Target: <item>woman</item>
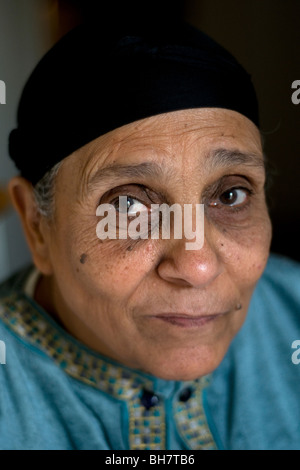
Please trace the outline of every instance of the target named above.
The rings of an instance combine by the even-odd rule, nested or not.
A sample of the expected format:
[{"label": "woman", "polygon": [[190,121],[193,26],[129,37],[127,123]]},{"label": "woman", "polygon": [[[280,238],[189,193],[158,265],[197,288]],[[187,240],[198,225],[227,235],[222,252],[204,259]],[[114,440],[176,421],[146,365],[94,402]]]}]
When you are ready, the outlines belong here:
[{"label": "woman", "polygon": [[[228,52],[188,25],[173,25],[147,29],[129,25],[104,34],[100,29],[80,27],[71,32],[50,51],[37,67],[23,91],[18,114],[18,127],[10,135],[10,154],[21,173],[9,183],[10,196],[20,216],[35,266],[17,274],[1,287],[1,338],[6,344],[7,365],[1,366],[0,447],[23,449],[210,449],[299,448],[299,431],[297,423],[299,371],[291,361],[291,343],[300,332],[297,318],[299,267],[292,262],[270,257],[271,226],[265,196],[266,171],[259,129],[257,103],[250,77]],[[151,237],[151,216],[155,207],[159,205],[202,206],[204,211],[203,245],[194,250],[186,250],[186,236]],[[98,237],[99,207],[108,203],[116,217],[116,237]],[[149,237],[125,237],[120,216],[131,221],[143,212],[149,224]],[[195,227],[196,212],[188,220]]]}]

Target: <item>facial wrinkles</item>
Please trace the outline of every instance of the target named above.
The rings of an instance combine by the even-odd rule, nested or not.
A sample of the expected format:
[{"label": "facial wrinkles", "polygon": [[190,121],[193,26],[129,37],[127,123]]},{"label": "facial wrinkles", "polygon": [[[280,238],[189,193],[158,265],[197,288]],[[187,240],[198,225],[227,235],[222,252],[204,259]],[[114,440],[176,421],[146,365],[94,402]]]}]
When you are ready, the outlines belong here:
[{"label": "facial wrinkles", "polygon": [[[101,176],[101,167],[105,169],[111,166],[113,172],[114,165],[121,165],[124,160],[124,165],[132,163],[149,162],[149,170],[152,162],[157,166],[157,175],[156,180],[161,179],[161,183],[166,183],[171,180],[177,186],[183,181],[182,176],[187,176],[188,164],[186,159],[185,140],[185,136],[183,133],[177,134],[171,133],[159,134],[151,133],[151,138],[145,135],[132,141],[129,146],[123,142],[119,143],[118,149],[113,149],[109,156],[113,161],[112,165],[101,165],[99,172]],[[147,169],[145,165],[145,180],[149,176],[148,180],[152,181],[151,173],[147,174]],[[106,162],[109,163],[109,157]],[[181,168],[181,172],[177,170]]]},{"label": "facial wrinkles", "polygon": [[[124,155],[127,162],[129,153],[134,153],[136,161],[140,158],[150,160],[163,161],[167,158],[171,164],[176,164],[179,168],[179,161],[181,167],[177,181],[173,182],[177,185],[183,178],[187,181],[187,173],[189,170],[189,164],[193,162],[193,158],[188,158],[196,142],[200,148],[202,139],[214,139],[222,133],[222,126],[211,125],[207,124],[207,119],[197,116],[197,124],[194,123],[196,113],[192,112],[177,114],[178,121],[172,120],[170,116],[161,116],[157,119],[149,119],[136,124],[127,126],[100,138],[92,143],[84,159],[84,164],[80,171],[80,191],[77,192],[79,200],[86,195],[87,182],[96,170],[107,165],[121,160]],[[87,149],[81,149],[80,157]]]},{"label": "facial wrinkles", "polygon": [[[92,325],[91,330],[96,331],[104,345],[115,343],[126,345],[117,358],[126,357],[129,347],[134,344],[126,339],[132,335],[144,345],[144,338],[152,332],[143,322],[143,314],[161,311],[186,311],[212,313],[226,309],[234,309],[237,303],[241,302],[245,310],[257,275],[253,270],[253,263],[261,261],[266,251],[266,244],[254,226],[249,242],[249,232],[242,237],[238,230],[239,239],[212,226],[208,232],[211,252],[220,256],[224,268],[222,274],[211,284],[198,288],[191,288],[165,281],[157,273],[157,267],[164,259],[177,260],[180,268],[180,256],[184,256],[187,266],[187,253],[182,250],[172,252],[170,240],[137,242],[131,252],[122,241],[114,240],[102,243],[96,239],[93,225],[95,216],[93,212],[83,220],[74,210],[74,225],[80,234],[71,234],[71,240],[65,241],[64,249],[70,244],[71,279],[76,280],[82,307],[89,304],[91,313],[88,322],[84,316],[82,321]],[[162,185],[175,202],[187,203],[200,202],[200,195],[208,182],[217,179],[219,170],[208,166],[207,160],[211,150],[222,147],[256,151],[256,143],[250,148],[242,138],[233,137],[233,131],[225,126],[222,137],[223,126],[193,124],[193,119],[187,120],[188,127],[182,128],[185,120],[181,115],[180,123],[167,126],[167,119],[158,120],[153,128],[145,123],[130,130],[130,138],[123,132],[101,138],[87,149],[88,162],[83,151],[76,167],[85,170],[72,183],[73,192],[66,202],[74,206],[72,198],[76,193],[80,179],[83,186],[82,193],[85,197],[87,179],[93,175],[99,168],[113,164],[133,164],[152,161],[166,166],[162,170],[166,176],[166,168],[172,168],[172,178],[145,178],[155,189]],[[165,337],[171,353],[175,342],[172,335]],[[100,188],[91,195],[95,202],[101,194]],[[89,211],[92,205],[82,203],[80,210]],[[234,320],[227,328],[235,330],[237,326]],[[189,256],[199,256],[199,263],[204,251]],[[215,343],[217,337],[213,336],[206,340]],[[223,329],[217,341],[223,342]],[[81,263],[83,252],[86,256],[86,263]],[[137,362],[139,366],[147,369],[147,364]],[[86,219],[91,221],[89,227],[84,227]],[[83,308],[78,308],[78,316],[82,315]],[[138,355],[135,349],[132,354],[135,360]],[[182,343],[185,348],[189,342],[184,339]],[[159,343],[164,343],[158,333]],[[244,250],[247,243],[251,250]],[[153,330],[154,340],[158,331]],[[149,354],[155,354],[154,348]],[[106,323],[104,331],[102,323]]]},{"label": "facial wrinkles", "polygon": [[[200,202],[200,190],[210,172],[214,173],[211,168],[208,172],[210,158],[207,151],[207,140],[214,140],[218,136],[224,139],[224,126],[202,125],[202,121],[195,126],[194,121],[180,118],[180,123],[170,124],[165,117],[161,120],[166,122],[166,127],[155,125],[143,123],[135,126],[129,135],[124,136],[124,129],[116,134],[110,133],[92,144],[82,166],[83,175],[80,179],[80,190],[76,199],[80,202],[87,192],[87,181],[91,175],[95,174],[95,170],[122,162],[126,163],[131,162],[145,161],[163,164],[161,175],[165,174],[165,178],[157,178],[156,183],[164,184],[165,188],[172,187],[172,191],[177,199],[172,201],[177,203],[179,198],[186,203]],[[166,169],[172,168],[171,172],[166,173]],[[83,150],[79,157],[83,157]],[[184,121],[187,126],[183,128]],[[147,174],[144,180],[147,181]],[[114,184],[118,184],[117,179]]]}]

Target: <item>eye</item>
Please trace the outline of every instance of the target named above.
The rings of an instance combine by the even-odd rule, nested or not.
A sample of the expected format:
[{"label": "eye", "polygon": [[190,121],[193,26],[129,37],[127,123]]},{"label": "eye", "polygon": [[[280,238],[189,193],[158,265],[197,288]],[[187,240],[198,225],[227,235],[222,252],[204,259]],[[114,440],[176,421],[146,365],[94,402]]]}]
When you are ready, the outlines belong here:
[{"label": "eye", "polygon": [[113,201],[112,204],[116,209],[119,213],[126,213],[130,217],[136,217],[138,212],[139,213],[140,213],[148,210],[147,206],[142,203],[137,199],[130,196],[120,196],[120,197]]},{"label": "eye", "polygon": [[239,188],[234,188],[224,192],[220,197],[219,200],[220,200],[222,204],[232,206],[238,206],[243,204],[247,199],[249,193],[248,190]]},{"label": "eye", "polygon": [[236,207],[241,206],[247,202],[250,191],[248,189],[244,188],[232,188],[222,193],[218,200],[211,203],[212,206],[220,206],[220,204],[224,206]]}]

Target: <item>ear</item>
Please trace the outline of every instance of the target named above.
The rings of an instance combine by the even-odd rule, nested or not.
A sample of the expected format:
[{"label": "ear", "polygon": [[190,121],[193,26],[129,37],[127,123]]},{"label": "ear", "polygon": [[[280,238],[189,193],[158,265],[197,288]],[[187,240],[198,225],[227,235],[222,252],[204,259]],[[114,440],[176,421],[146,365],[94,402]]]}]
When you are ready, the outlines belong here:
[{"label": "ear", "polygon": [[35,266],[45,275],[53,274],[49,249],[50,239],[50,227],[42,215],[38,212],[33,192],[33,187],[31,183],[22,177],[15,177],[8,183],[8,190],[13,205],[19,215],[27,242],[31,252]]}]

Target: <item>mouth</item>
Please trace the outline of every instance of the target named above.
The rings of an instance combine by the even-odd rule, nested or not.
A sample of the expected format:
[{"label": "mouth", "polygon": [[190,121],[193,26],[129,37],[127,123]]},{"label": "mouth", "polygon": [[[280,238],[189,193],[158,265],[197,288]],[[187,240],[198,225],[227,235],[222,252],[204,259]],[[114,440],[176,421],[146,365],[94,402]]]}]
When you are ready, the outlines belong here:
[{"label": "mouth", "polygon": [[215,321],[229,313],[229,311],[225,312],[198,316],[181,313],[169,313],[157,314],[150,317],[154,319],[160,321],[182,328],[197,328],[202,327]]}]

